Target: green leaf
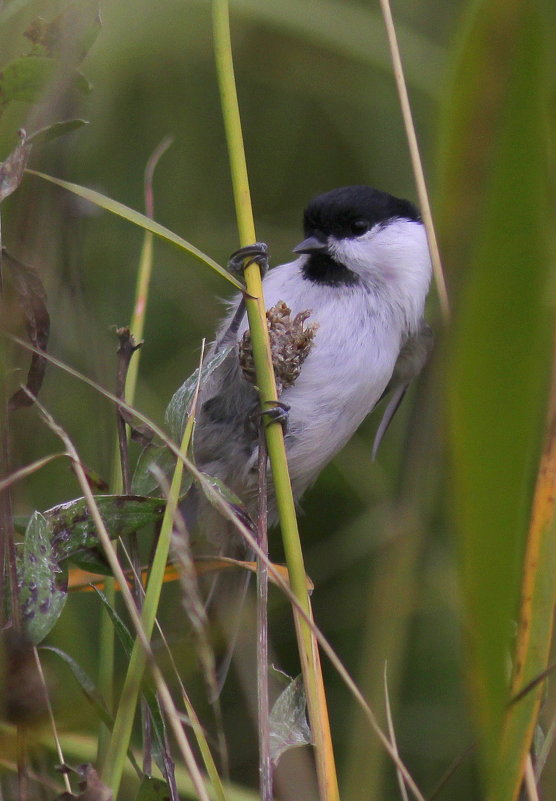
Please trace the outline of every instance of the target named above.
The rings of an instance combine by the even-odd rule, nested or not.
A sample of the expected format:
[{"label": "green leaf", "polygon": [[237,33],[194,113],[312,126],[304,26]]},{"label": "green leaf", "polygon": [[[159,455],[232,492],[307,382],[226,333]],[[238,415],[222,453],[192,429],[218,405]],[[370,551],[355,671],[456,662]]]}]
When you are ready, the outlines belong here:
[{"label": "green leaf", "polygon": [[[46,87],[60,68],[58,61],[52,58],[37,56],[24,56],[9,62],[0,72],[0,108],[4,108],[9,102],[16,101],[35,102],[39,100]],[[92,87],[84,75],[76,70],[70,70],[70,88],[76,90],[82,94],[90,94]]]},{"label": "green leaf", "polygon": [[163,780],[151,777],[145,777],[142,782],[136,797],[136,801],[171,801],[171,795],[167,783]]},{"label": "green leaf", "polygon": [[132,492],[142,495],[147,495],[160,488],[160,483],[155,473],[152,472],[154,467],[166,477],[171,477],[175,467],[176,459],[175,455],[164,445],[150,445],[143,449],[137,462],[132,480]]},{"label": "green leaf", "polygon": [[117,635],[124,650],[126,657],[129,656],[133,647],[134,640],[126,625],[108,600],[103,592],[93,585],[94,592],[96,592],[104,606],[114,626]]},{"label": "green leaf", "polygon": [[37,644],[49,633],[60,615],[67,597],[67,580],[58,564],[51,541],[47,521],[42,514],[36,512],[32,515],[27,527],[23,547],[23,553],[18,561],[18,581],[23,624],[26,632],[32,643]]},{"label": "green leaf", "polygon": [[92,680],[85,671],[69,654],[58,648],[51,646],[41,646],[41,650],[49,651],[55,654],[63,660],[70,668],[83,693],[107,727],[111,728],[113,724],[113,719],[109,712],[105,702]]},{"label": "green leaf", "polygon": [[27,137],[26,144],[32,144],[34,145],[43,144],[51,141],[75,130],[85,125],[89,124],[87,120],[76,118],[57,122],[37,130]]},{"label": "green leaf", "polygon": [[[69,666],[85,697],[93,707],[100,718],[110,731],[112,730],[114,721],[101,694],[92,680],[86,672],[69,654],[58,648],[51,646],[41,646],[41,650],[49,651],[57,655]],[[142,772],[139,767],[131,749],[128,752],[128,756],[139,777],[143,776]]]},{"label": "green leaf", "polygon": [[509,694],[507,662],[518,604],[533,477],[536,472],[551,343],[546,297],[551,269],[547,243],[546,82],[540,5],[496,0],[473,3],[473,14],[466,21],[450,103],[447,107],[443,178],[439,203],[443,247],[460,286],[458,313],[453,329],[447,379],[454,488],[470,676],[484,784],[501,800],[513,797],[506,784],[520,767],[516,758],[502,765],[498,760],[504,712]]},{"label": "green leaf", "polygon": [[270,713],[270,752],[272,761],[275,767],[281,755],[286,751],[292,748],[312,744],[311,732],[307,721],[306,710],[307,704],[302,675],[298,675],[295,679],[291,680],[288,686],[284,689],[275,702]]},{"label": "green leaf", "polygon": [[231,274],[208,256],[184,239],[145,215],[132,209],[117,201],[111,199],[94,190],[66,181],[62,180],[34,170],[26,169],[27,173],[41,178],[65,189],[83,198],[91,203],[131,222],[145,230],[149,231],[182,249],[212,269],[238,289],[244,291],[245,287]]},{"label": "green leaf", "polygon": [[207,473],[201,472],[201,480],[199,483],[204,494],[208,500],[214,507],[218,509],[218,504],[214,496],[214,493],[227,504],[231,507],[237,518],[249,528],[254,531],[256,527],[255,526],[244,503],[223,481],[216,477],[208,475]]},{"label": "green leaf", "polygon": [[112,576],[112,571],[101,547],[82,550],[74,554],[69,557],[74,565],[88,572],[95,573],[108,576]]},{"label": "green leaf", "polygon": [[[98,542],[95,524],[91,516],[86,500],[82,497],[51,508],[43,513],[51,540],[53,552],[59,561],[73,557],[76,553],[97,546]],[[95,497],[95,501],[111,537],[124,536],[152,523],[161,520],[164,512],[165,503],[162,499],[131,495],[127,496],[104,495]]]},{"label": "green leaf", "polygon": [[204,363],[201,369],[201,375],[199,381],[199,367],[185,380],[172,397],[165,413],[165,420],[171,435],[176,442],[180,442],[184,432],[188,416],[191,410],[191,404],[198,384],[202,387],[210,376],[223,362],[234,347],[234,342],[220,347]]}]

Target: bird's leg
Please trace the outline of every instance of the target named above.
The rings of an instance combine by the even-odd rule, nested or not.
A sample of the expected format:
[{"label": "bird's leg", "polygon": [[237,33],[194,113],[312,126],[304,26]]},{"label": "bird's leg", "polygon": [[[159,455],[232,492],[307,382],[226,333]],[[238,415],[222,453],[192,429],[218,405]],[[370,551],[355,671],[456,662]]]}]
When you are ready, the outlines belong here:
[{"label": "bird's leg", "polygon": [[265,242],[259,242],[243,247],[231,254],[227,267],[230,272],[237,274],[242,275],[246,267],[253,263],[258,264],[261,270],[261,275],[264,276],[268,270],[268,248]]},{"label": "bird's leg", "polygon": [[[253,263],[258,263],[263,278],[268,270],[268,249],[266,243],[260,242],[242,248],[236,251],[231,255],[227,265],[229,271],[242,276],[246,267]],[[229,326],[223,334],[217,344],[218,348],[227,343],[234,340],[245,313],[245,300],[244,296],[241,300]]]},{"label": "bird's leg", "polygon": [[[268,270],[268,246],[263,242],[258,242],[235,251],[231,256],[228,263],[228,269],[232,272],[242,274],[246,267],[253,263],[258,264],[263,278]],[[267,409],[257,410],[248,417],[250,423],[262,421],[265,425],[272,422],[280,422],[286,432],[290,406],[284,402],[271,400],[264,402],[271,406]],[[241,304],[229,327],[236,333],[239,323],[239,315],[243,315],[244,307]]]},{"label": "bird's leg", "polygon": [[285,434],[287,430],[290,407],[290,405],[284,402],[270,400],[265,403],[270,404],[270,408],[261,410],[257,410],[256,415],[266,424],[273,422],[280,422]]}]

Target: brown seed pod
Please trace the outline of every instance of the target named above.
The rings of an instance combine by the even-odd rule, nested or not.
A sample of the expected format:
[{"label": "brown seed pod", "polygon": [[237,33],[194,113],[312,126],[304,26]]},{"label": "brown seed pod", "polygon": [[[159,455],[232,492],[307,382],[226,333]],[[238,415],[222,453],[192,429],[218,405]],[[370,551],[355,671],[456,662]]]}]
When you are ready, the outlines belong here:
[{"label": "brown seed pod", "polygon": [[[290,309],[284,301],[279,301],[276,305],[267,310],[266,314],[269,333],[272,359],[277,387],[278,397],[284,389],[293,386],[300,373],[301,367],[314,344],[314,337],[318,327],[317,322],[305,325],[305,321],[310,317],[310,310],[305,310],[299,313],[292,319]],[[251,341],[250,331],[246,330],[239,344],[239,360],[245,379],[255,385],[256,377]]]}]

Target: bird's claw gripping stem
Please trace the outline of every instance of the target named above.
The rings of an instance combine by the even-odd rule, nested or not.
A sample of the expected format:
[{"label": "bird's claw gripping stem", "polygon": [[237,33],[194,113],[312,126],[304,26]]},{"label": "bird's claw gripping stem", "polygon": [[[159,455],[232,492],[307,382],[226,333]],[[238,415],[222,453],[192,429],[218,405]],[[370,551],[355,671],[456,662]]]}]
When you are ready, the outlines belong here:
[{"label": "bird's claw gripping stem", "polygon": [[274,422],[279,422],[282,426],[285,434],[287,428],[290,408],[289,404],[279,401],[266,401],[267,404],[271,404],[270,408],[257,410],[253,415],[253,419],[263,421],[265,425]]},{"label": "bird's claw gripping stem", "polygon": [[268,259],[268,248],[265,242],[258,242],[244,247],[243,247],[231,254],[228,264],[228,270],[233,273],[242,276],[246,267],[253,263],[258,264],[263,278],[269,268]]}]

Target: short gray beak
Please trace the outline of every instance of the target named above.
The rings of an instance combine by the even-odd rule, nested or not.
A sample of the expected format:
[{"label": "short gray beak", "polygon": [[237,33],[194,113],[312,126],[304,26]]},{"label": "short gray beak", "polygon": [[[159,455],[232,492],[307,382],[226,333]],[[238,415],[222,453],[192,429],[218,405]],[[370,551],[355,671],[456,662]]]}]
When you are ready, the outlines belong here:
[{"label": "short gray beak", "polygon": [[317,253],[323,253],[328,251],[328,247],[327,243],[316,236],[312,235],[307,238],[298,245],[292,249],[294,253],[308,254]]}]

